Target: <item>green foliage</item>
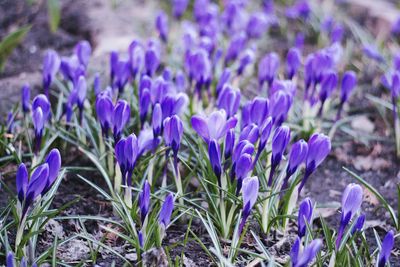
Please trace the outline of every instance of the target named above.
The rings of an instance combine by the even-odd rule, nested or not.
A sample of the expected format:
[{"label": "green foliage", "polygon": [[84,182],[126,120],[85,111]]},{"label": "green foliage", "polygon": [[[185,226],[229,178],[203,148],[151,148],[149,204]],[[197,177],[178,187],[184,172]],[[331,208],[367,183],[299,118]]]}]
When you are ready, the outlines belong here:
[{"label": "green foliage", "polygon": [[3,39],[0,43],[0,71],[3,71],[7,58],[10,56],[13,51],[23,40],[28,32],[30,31],[31,27],[32,26],[28,25],[20,28],[14,31],[3,38]]}]

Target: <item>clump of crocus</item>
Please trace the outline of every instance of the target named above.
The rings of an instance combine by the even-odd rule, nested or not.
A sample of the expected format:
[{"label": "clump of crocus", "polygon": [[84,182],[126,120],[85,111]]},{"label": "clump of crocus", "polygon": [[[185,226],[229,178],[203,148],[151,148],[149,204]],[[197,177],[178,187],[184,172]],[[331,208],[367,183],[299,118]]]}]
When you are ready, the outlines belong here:
[{"label": "clump of crocus", "polygon": [[40,150],[42,139],[45,124],[50,117],[50,112],[51,112],[50,108],[50,103],[45,95],[41,94],[37,96],[33,99],[32,106],[32,120],[35,131],[35,141],[34,150],[35,154],[38,154]]},{"label": "clump of crocus", "polygon": [[310,242],[307,246],[303,247],[300,236],[299,238],[298,236],[295,242],[292,247],[290,254],[291,259],[292,267],[305,267],[307,266],[313,261],[317,254],[320,250],[322,246],[322,240],[320,239],[316,239]]},{"label": "clump of crocus", "polygon": [[391,229],[386,235],[382,243],[380,252],[378,257],[377,266],[380,267],[385,267],[388,262],[390,257],[391,251],[394,245],[394,233]]},{"label": "clump of crocus", "polygon": [[310,198],[306,198],[300,203],[299,207],[298,218],[298,236],[301,238],[305,236],[307,228],[307,224],[311,226],[313,218],[313,204]]},{"label": "clump of crocus", "polygon": [[341,243],[344,232],[347,226],[357,213],[361,206],[363,196],[363,192],[362,187],[356,184],[352,183],[348,185],[343,193],[342,200],[342,213],[341,218],[340,225],[336,242],[336,249],[338,249]]},{"label": "clump of crocus", "polygon": [[112,123],[113,121],[113,133],[115,142],[117,142],[121,139],[122,132],[128,122],[130,118],[130,113],[131,113],[129,104],[124,100],[118,100],[118,101],[115,106],[113,112]]},{"label": "clump of crocus", "polygon": [[306,168],[304,176],[300,184],[298,191],[300,193],[305,184],[310,176],[323,161],[327,156],[330,152],[331,148],[331,143],[329,137],[323,134],[318,133],[314,133],[310,138],[308,142],[308,150],[306,162]]},{"label": "clump of crocus", "polygon": [[255,204],[257,200],[259,188],[259,184],[258,177],[254,176],[255,177],[248,177],[243,180],[243,188],[242,192],[243,198],[243,207],[242,218],[239,227],[239,235],[242,233],[245,223],[251,212],[251,210]]},{"label": "clump of crocus", "polygon": [[347,101],[352,91],[356,86],[357,82],[357,78],[355,72],[351,71],[346,71],[343,76],[341,85],[340,102],[338,109],[337,115],[336,119],[338,120],[340,118],[344,103]]},{"label": "clump of crocus", "polygon": [[49,97],[49,89],[60,67],[61,62],[60,58],[57,53],[53,50],[50,50],[46,52],[43,62],[43,74],[42,72],[43,80],[43,86],[44,92],[47,97]]},{"label": "clump of crocus", "polygon": [[271,166],[270,173],[268,181],[268,186],[272,186],[273,178],[275,171],[282,159],[283,154],[290,139],[290,129],[286,126],[281,126],[276,129],[272,140],[272,149]]},{"label": "clump of crocus", "polygon": [[29,84],[26,84],[22,87],[21,92],[21,98],[22,110],[25,116],[29,112],[31,108],[30,99],[30,88]]},{"label": "clump of crocus", "polygon": [[286,174],[281,191],[286,190],[288,183],[290,177],[296,172],[298,168],[302,163],[306,161],[307,156],[308,152],[308,144],[302,139],[293,144],[291,150],[289,157],[288,165],[286,170]]}]

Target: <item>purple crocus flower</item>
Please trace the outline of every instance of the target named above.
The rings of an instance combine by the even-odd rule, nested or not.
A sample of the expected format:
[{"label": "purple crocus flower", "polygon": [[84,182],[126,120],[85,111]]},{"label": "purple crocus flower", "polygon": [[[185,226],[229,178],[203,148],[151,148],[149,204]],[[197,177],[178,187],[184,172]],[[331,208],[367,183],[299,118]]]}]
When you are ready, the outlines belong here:
[{"label": "purple crocus flower", "polygon": [[298,169],[299,165],[306,161],[307,156],[308,152],[308,144],[302,139],[293,144],[290,154],[288,164],[286,171],[286,176],[283,183],[281,191],[286,190],[289,179],[296,171]]},{"label": "purple crocus flower", "polygon": [[400,17],[398,17],[394,23],[392,25],[391,31],[392,35],[398,35],[400,32]]},{"label": "purple crocus flower", "polygon": [[84,102],[86,98],[87,92],[87,85],[86,80],[84,76],[80,76],[78,80],[78,82],[74,90],[76,90],[77,94],[77,102],[79,110],[79,115],[81,123],[82,123],[83,118],[83,114]]},{"label": "purple crocus flower", "polygon": [[248,177],[249,172],[252,171],[254,165],[253,163],[251,154],[245,153],[243,153],[235,163],[235,173],[237,180],[236,195],[238,195],[242,187],[243,179],[247,177]]},{"label": "purple crocus flower", "polygon": [[122,183],[130,187],[132,183],[132,176],[139,154],[140,149],[139,146],[138,141],[135,134],[130,134],[127,138],[123,138],[119,140],[115,147],[115,155],[121,170],[122,178]]},{"label": "purple crocus flower", "polygon": [[199,95],[201,90],[202,89],[204,85],[207,89],[208,88],[211,82],[211,63],[207,53],[204,49],[198,49],[190,55],[189,64],[189,73],[190,77],[194,79],[196,82],[196,91]]},{"label": "purple crocus flower", "polygon": [[357,232],[361,232],[363,228],[366,216],[365,214],[361,214],[357,219],[351,231],[352,236],[353,235]]},{"label": "purple crocus flower", "polygon": [[235,148],[233,152],[232,159],[231,177],[231,181],[233,181],[235,179],[236,175],[236,164],[237,166],[239,160],[242,155],[247,154],[252,155],[254,151],[254,145],[250,142],[247,140],[241,140],[243,141],[239,141]]},{"label": "purple crocus flower", "polygon": [[301,238],[305,236],[307,228],[307,224],[310,225],[312,224],[313,210],[313,204],[310,198],[306,198],[300,203],[299,207],[298,218],[298,236]]},{"label": "purple crocus flower", "polygon": [[161,39],[163,42],[167,42],[168,32],[168,16],[162,11],[160,11],[157,16],[156,19],[156,28],[159,34]]},{"label": "purple crocus flower", "polygon": [[118,101],[114,108],[112,122],[113,120],[113,129],[114,139],[117,143],[121,136],[121,134],[124,128],[128,122],[130,118],[130,107],[128,103],[124,100],[118,100]]},{"label": "purple crocus flower", "polygon": [[138,41],[134,40],[130,45],[128,50],[129,54],[129,59],[131,74],[131,76],[134,80],[138,73],[140,73],[143,67],[144,63],[145,52],[143,47]]},{"label": "purple crocus flower", "polygon": [[258,126],[256,124],[252,123],[243,128],[239,137],[239,142],[243,140],[247,140],[253,144],[254,145],[257,141],[258,140],[260,131]]},{"label": "purple crocus flower", "polygon": [[144,183],[142,191],[139,195],[139,202],[141,221],[143,225],[144,223],[145,219],[149,211],[150,205],[150,194],[151,192],[150,185],[147,180]]},{"label": "purple crocus flower", "polygon": [[21,96],[22,110],[24,114],[27,114],[30,110],[31,106],[30,101],[30,88],[29,84],[26,84],[22,87],[21,92]]},{"label": "purple crocus flower", "polygon": [[333,27],[331,31],[330,36],[331,43],[341,42],[342,39],[344,34],[344,27],[340,23],[336,23],[334,27]]},{"label": "purple crocus flower", "polygon": [[219,95],[220,91],[223,89],[225,84],[229,83],[229,81],[231,74],[231,70],[229,68],[225,68],[220,77],[218,80],[218,82],[216,88],[216,94]]},{"label": "purple crocus flower", "polygon": [[294,4],[293,6],[287,8],[286,11],[286,16],[291,19],[295,19],[299,18],[308,19],[309,15],[311,11],[311,8],[308,2],[308,0],[297,0]]},{"label": "purple crocus flower", "polygon": [[182,17],[182,16],[185,12],[188,6],[189,2],[189,0],[172,0],[172,13],[174,17],[178,19]]},{"label": "purple crocus flower", "polygon": [[301,54],[300,49],[296,47],[291,47],[293,48],[290,48],[287,54],[286,61],[286,72],[288,79],[292,79],[297,72],[301,64]]},{"label": "purple crocus flower", "polygon": [[280,126],[286,119],[289,111],[293,102],[293,95],[288,92],[282,90],[278,90],[271,95],[270,100],[270,106],[271,114],[270,114],[273,120],[273,122],[275,126]]},{"label": "purple crocus flower", "polygon": [[37,108],[33,110],[32,116],[32,120],[35,131],[35,154],[38,154],[39,150],[40,150],[43,133],[44,128],[46,120],[46,118],[45,118],[41,107],[37,107]]},{"label": "purple crocus flower", "polygon": [[157,70],[160,64],[160,53],[159,48],[155,41],[151,40],[148,44],[145,54],[145,66],[146,74],[151,77]]},{"label": "purple crocus flower", "polygon": [[162,112],[161,105],[158,103],[156,103],[153,108],[152,119],[153,135],[156,137],[160,135],[162,131],[162,122],[163,124],[162,117]]},{"label": "purple crocus flower", "polygon": [[122,93],[126,84],[128,83],[130,77],[131,71],[130,66],[130,62],[128,61],[123,60],[119,60],[115,63],[114,67],[114,71],[113,88],[118,88],[120,94],[121,93]]},{"label": "purple crocus flower", "polygon": [[176,87],[178,92],[184,92],[186,91],[187,83],[185,74],[180,70],[176,72],[175,79],[175,85]]},{"label": "purple crocus flower", "polygon": [[321,105],[319,110],[318,115],[321,116],[323,111],[323,107],[326,100],[332,93],[335,89],[337,85],[338,77],[337,78],[337,73],[333,72],[329,72],[329,73],[324,74],[321,84],[321,90],[320,88],[319,98],[321,102]]},{"label": "purple crocus flower", "polygon": [[225,140],[224,153],[224,158],[227,159],[231,156],[234,148],[235,142],[235,130],[233,129],[231,129],[227,132]]},{"label": "purple crocus flower", "polygon": [[357,78],[355,72],[351,71],[346,71],[343,76],[341,86],[340,102],[337,115],[337,119],[339,119],[344,103],[348,100],[349,96],[354,88],[356,87],[357,82]]},{"label": "purple crocus flower", "polygon": [[378,267],[385,267],[387,262],[389,262],[391,251],[394,245],[394,234],[393,230],[390,230],[386,235],[383,240],[381,248],[378,259]]},{"label": "purple crocus flower", "polygon": [[96,99],[95,110],[96,108],[97,117],[100,123],[102,129],[102,133],[104,137],[108,138],[108,132],[113,123],[112,120],[113,112],[114,108],[111,97],[106,93],[104,92],[97,95]]},{"label": "purple crocus flower", "polygon": [[296,34],[294,42],[294,47],[299,48],[297,49],[302,50],[304,46],[304,42],[305,38],[304,34],[301,32],[300,32]]},{"label": "purple crocus flower", "polygon": [[86,68],[88,66],[92,50],[89,42],[85,40],[81,41],[75,46],[75,53],[77,56],[81,65],[82,65]]},{"label": "purple crocus flower", "polygon": [[[74,88],[68,97],[67,102],[65,105],[65,111],[64,111],[66,115],[66,122],[68,123],[71,122],[72,117],[73,113],[73,108],[76,103],[77,103],[78,99],[78,91]],[[67,128],[67,130],[69,126],[67,123]]]},{"label": "purple crocus flower", "polygon": [[240,75],[244,72],[245,68],[254,61],[255,57],[255,54],[253,49],[246,49],[244,53],[240,56],[239,61],[239,66],[237,70],[237,74]]},{"label": "purple crocus flower", "polygon": [[274,173],[282,158],[283,154],[290,139],[290,131],[289,127],[285,126],[281,126],[277,128],[276,127],[272,141],[272,149],[271,166],[269,178],[268,182],[268,186],[272,186],[273,177]]},{"label": "purple crocus flower", "polygon": [[118,52],[114,51],[111,51],[109,60],[110,66],[110,76],[111,84],[115,83],[114,82],[115,74],[117,66],[119,60],[119,56]]},{"label": "purple crocus flower", "polygon": [[79,76],[84,75],[85,75],[86,70],[85,66],[80,63],[78,56],[74,54],[70,57],[62,57],[61,61],[60,70],[62,73],[64,77],[64,79],[71,81],[72,83],[76,83]]},{"label": "purple crocus flower", "polygon": [[262,152],[266,146],[267,143],[271,133],[273,125],[273,121],[272,117],[268,117],[265,121],[264,125],[261,129],[260,140],[257,151],[256,157],[254,161],[254,163],[255,165]]},{"label": "purple crocus flower", "polygon": [[40,107],[43,113],[43,115],[45,119],[46,120],[50,119],[51,114],[51,106],[49,101],[45,95],[41,94],[39,94],[33,99],[32,106],[32,110],[34,110]]},{"label": "purple crocus flower", "polygon": [[6,267],[12,267],[16,266],[14,264],[14,255],[10,250],[7,254],[7,256],[6,263],[7,263]]},{"label": "purple crocus flower", "polygon": [[212,169],[218,180],[218,183],[220,187],[221,185],[220,180],[222,172],[221,160],[221,156],[220,149],[219,145],[215,139],[211,139],[208,146],[209,148],[208,150],[210,162]]},{"label": "purple crocus flower", "polygon": [[323,134],[315,133],[309,138],[308,144],[308,152],[306,162],[306,168],[305,173],[298,190],[300,193],[310,175],[311,175],[327,156],[330,152],[331,148],[331,143],[329,137]]},{"label": "purple crocus flower", "polygon": [[193,129],[201,136],[206,143],[213,139],[217,141],[226,136],[227,131],[235,127],[238,120],[234,117],[227,119],[226,112],[223,110],[213,111],[208,117],[197,115],[192,116],[191,121]]},{"label": "purple crocus flower", "polygon": [[45,160],[49,167],[49,171],[48,178],[47,182],[42,194],[48,191],[51,187],[54,182],[57,178],[61,167],[61,157],[60,153],[58,149],[54,148],[48,154]]},{"label": "purple crocus flower", "polygon": [[351,183],[346,188],[342,196],[342,212],[340,225],[336,242],[336,249],[338,249],[341,243],[341,240],[345,229],[349,223],[352,218],[353,218],[360,208],[362,203],[363,195],[363,191],[361,187],[357,184]]},{"label": "purple crocus flower", "polygon": [[169,224],[174,207],[174,198],[172,194],[170,192],[166,197],[160,211],[158,221],[161,227],[165,230]]},{"label": "purple crocus flower", "polygon": [[292,263],[291,267],[307,267],[313,260],[314,259],[321,248],[322,247],[322,243],[321,239],[316,239],[312,241],[303,249],[302,250],[301,240],[298,236],[291,250],[290,255]]},{"label": "purple crocus flower", "polygon": [[241,95],[239,90],[232,87],[228,85],[225,85],[225,86],[218,96],[217,105],[219,109],[223,109],[225,110],[228,117],[231,117],[235,115],[238,109],[239,108]]},{"label": "purple crocus flower", "polygon": [[259,188],[259,184],[258,177],[254,176],[255,177],[248,177],[243,180],[243,186],[242,190],[243,200],[243,209],[241,222],[239,226],[239,235],[242,233],[245,223],[251,212],[251,210],[255,204],[257,200]]},{"label": "purple crocus flower", "polygon": [[244,107],[242,109],[242,122],[241,127],[243,128],[248,125],[252,123],[256,124],[257,126],[262,127],[268,117],[269,109],[269,103],[268,99],[260,97],[256,97],[250,102],[246,103]]},{"label": "purple crocus flower", "polygon": [[29,177],[27,169],[24,163],[21,163],[18,168],[16,175],[16,186],[18,199],[20,202],[22,204],[25,198],[26,191],[27,191],[28,182]]},{"label": "purple crocus flower", "polygon": [[252,14],[247,23],[246,29],[246,33],[249,38],[259,39],[268,29],[268,22],[267,18],[265,14],[261,12],[257,12]]},{"label": "purple crocus flower", "polygon": [[9,111],[7,114],[7,119],[6,123],[7,127],[7,132],[8,134],[12,134],[14,129],[14,119],[15,117],[12,111]]},{"label": "purple crocus flower", "polygon": [[258,66],[258,77],[259,83],[261,88],[265,81],[266,82],[267,82],[269,86],[271,86],[277,74],[279,68],[280,62],[279,56],[275,53],[273,52],[264,56],[261,60]]},{"label": "purple crocus flower", "polygon": [[172,115],[171,117],[167,117],[163,122],[164,126],[164,140],[166,145],[172,148],[176,161],[177,159],[177,154],[179,149],[183,134],[183,130],[184,130],[182,121],[181,120],[177,115]]},{"label": "purple crocus flower", "polygon": [[225,65],[229,64],[231,62],[236,60],[240,52],[245,48],[247,40],[246,36],[244,33],[240,33],[232,38],[227,50],[225,57]]},{"label": "purple crocus flower", "polygon": [[58,71],[60,67],[61,62],[60,58],[57,53],[53,50],[48,50],[45,55],[44,57],[43,66],[43,74],[42,72],[43,80],[43,85],[44,91],[47,97],[49,97],[49,89],[55,76]]},{"label": "purple crocus flower", "polygon": [[97,72],[94,77],[93,84],[94,95],[97,96],[100,92],[101,94],[101,83],[100,74]]},{"label": "purple crocus flower", "polygon": [[25,196],[25,200],[23,210],[23,215],[25,215],[28,209],[36,198],[43,193],[44,190],[48,181],[49,169],[48,163],[44,163],[36,168],[33,172],[29,181],[26,192]]}]

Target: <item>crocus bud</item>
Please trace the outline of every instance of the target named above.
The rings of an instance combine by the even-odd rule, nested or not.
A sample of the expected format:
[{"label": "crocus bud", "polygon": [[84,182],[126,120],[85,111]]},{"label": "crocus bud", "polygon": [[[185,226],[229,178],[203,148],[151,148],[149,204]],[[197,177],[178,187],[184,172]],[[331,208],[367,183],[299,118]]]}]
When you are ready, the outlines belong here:
[{"label": "crocus bud", "polygon": [[353,235],[357,232],[361,232],[363,228],[365,220],[366,215],[365,214],[361,214],[357,219],[351,231],[352,236]]},{"label": "crocus bud", "polygon": [[363,54],[369,58],[378,62],[384,62],[385,60],[381,54],[375,46],[371,45],[364,45],[362,49]]},{"label": "crocus bud", "polygon": [[322,243],[321,239],[316,239],[312,241],[303,249],[302,250],[301,240],[298,236],[291,250],[290,255],[292,263],[292,267],[305,267],[309,265],[313,260],[314,259],[321,248],[322,247]]},{"label": "crocus bud", "polygon": [[236,162],[235,167],[235,172],[237,179],[236,195],[238,195],[242,187],[242,183],[243,179],[247,177],[253,166],[252,158],[250,154],[244,153],[239,158]]},{"label": "crocus bud", "polygon": [[32,120],[35,131],[35,153],[37,154],[39,152],[41,144],[45,121],[44,115],[42,110],[40,106],[33,111],[32,118]]},{"label": "crocus bud", "polygon": [[100,123],[102,130],[102,132],[103,136],[108,137],[108,132],[112,124],[112,120],[113,112],[114,109],[112,101],[109,95],[105,93],[101,93],[97,95],[96,99],[95,110],[96,108],[97,117]]},{"label": "crocus bud", "polygon": [[77,99],[78,107],[80,111],[80,117],[82,121],[82,115],[84,104],[85,99],[86,99],[87,91],[87,87],[86,78],[85,80],[84,76],[80,76],[78,80],[78,82],[76,86],[77,95]]},{"label": "crocus bud", "polygon": [[231,129],[227,132],[225,140],[224,155],[225,159],[228,159],[232,154],[234,148],[235,142],[235,133],[234,129]]},{"label": "crocus bud", "polygon": [[45,160],[49,167],[49,171],[48,180],[45,187],[44,192],[47,192],[50,188],[58,176],[61,166],[61,156],[59,150],[55,148],[50,151]]},{"label": "crocus bud", "polygon": [[34,110],[40,107],[43,113],[45,120],[47,120],[50,118],[51,108],[50,103],[46,96],[42,94],[38,94],[33,100],[32,105],[32,110]]},{"label": "crocus bud", "polygon": [[223,109],[225,110],[228,117],[231,117],[235,115],[238,109],[239,108],[241,95],[239,90],[235,89],[228,85],[225,85],[224,89],[220,92],[219,97],[218,95],[217,105],[219,109]]},{"label": "crocus bud", "polygon": [[304,42],[305,38],[304,34],[301,32],[300,32],[296,34],[294,42],[294,46],[299,49],[302,50],[304,46]]},{"label": "crocus bud", "polygon": [[7,263],[6,267],[12,267],[16,266],[14,264],[14,255],[10,250],[7,254],[7,258],[6,263]]},{"label": "crocus bud", "polygon": [[110,61],[110,73],[111,83],[113,83],[114,82],[115,74],[117,66],[119,59],[119,57],[118,52],[114,51],[113,50],[110,54],[109,63]]},{"label": "crocus bud", "polygon": [[307,228],[307,224],[311,226],[313,214],[313,206],[312,202],[310,198],[305,198],[300,204],[299,208],[298,217],[298,236],[301,238],[305,236]]},{"label": "crocus bud", "polygon": [[262,127],[266,121],[268,117],[269,109],[269,100],[265,98],[259,97],[255,97],[252,101],[247,103],[242,109],[242,123],[241,127],[243,128],[249,124],[253,123],[260,127]]},{"label": "crocus bud", "polygon": [[135,79],[136,75],[141,72],[142,69],[144,64],[144,50],[141,44],[135,40],[130,44],[129,49],[129,59],[131,74],[132,78]]},{"label": "crocus bud", "polygon": [[320,90],[319,97],[321,102],[321,106],[319,111],[319,115],[321,115],[323,110],[323,106],[326,100],[332,93],[335,89],[337,85],[338,77],[337,78],[337,73],[333,72],[331,72],[324,74],[323,77],[321,84],[321,88]]},{"label": "crocus bud", "polygon": [[225,84],[228,83],[231,75],[231,70],[228,68],[226,68],[222,73],[219,79],[216,87],[216,92],[218,96],[220,92],[223,89]]},{"label": "crocus bud", "polygon": [[243,182],[243,188],[242,192],[243,198],[243,209],[241,222],[239,226],[239,235],[240,235],[243,229],[247,219],[250,214],[251,210],[256,202],[257,200],[259,188],[259,184],[258,177],[254,176],[255,177],[249,177],[244,179]]},{"label": "crocus bud", "polygon": [[159,34],[161,39],[163,42],[167,42],[168,32],[168,18],[164,11],[160,11],[162,12],[159,12],[156,18],[156,28]]},{"label": "crocus bud", "polygon": [[270,174],[268,182],[268,186],[272,186],[272,179],[276,169],[280,162],[282,158],[283,154],[290,139],[290,129],[286,126],[281,126],[276,129],[272,140],[272,148],[271,167]]},{"label": "crocus bud", "polygon": [[21,92],[21,96],[22,110],[24,114],[25,114],[29,112],[31,107],[30,100],[30,86],[27,84],[26,84],[22,87]]},{"label": "crocus bud", "polygon": [[136,164],[139,154],[140,150],[138,141],[135,134],[130,134],[127,138],[123,138],[119,140],[115,147],[115,155],[121,171],[122,177],[122,182],[124,185],[131,186],[131,182],[132,174]]},{"label": "crocus bud", "polygon": [[339,231],[336,241],[336,248],[338,249],[340,245],[343,233],[350,221],[358,211],[360,208],[362,203],[363,193],[362,187],[356,184],[352,183],[346,186],[346,188],[342,196],[342,213]]},{"label": "crocus bud", "polygon": [[276,53],[272,52],[264,56],[261,60],[258,66],[258,78],[260,85],[261,88],[265,81],[266,82],[267,82],[269,86],[271,86],[273,81],[275,78],[277,74],[279,68],[280,62],[279,57]]},{"label": "crocus bud", "polygon": [[252,14],[247,23],[246,28],[246,33],[249,38],[259,39],[268,29],[268,23],[267,18],[265,14],[261,12],[257,12]]},{"label": "crocus bud", "polygon": [[88,66],[92,50],[89,42],[85,40],[81,41],[75,46],[75,53],[78,57],[80,64],[86,67]]},{"label": "crocus bud", "polygon": [[146,74],[151,77],[152,76],[153,76],[156,71],[157,70],[160,63],[160,53],[158,48],[155,42],[154,41],[150,41],[148,44],[147,49],[145,53],[145,64]]},{"label": "crocus bud", "polygon": [[225,57],[225,65],[233,61],[235,61],[239,54],[245,47],[247,41],[246,36],[245,34],[241,33],[232,38],[227,50]]},{"label": "crocus bud", "polygon": [[174,199],[172,194],[170,192],[166,197],[160,211],[158,221],[161,227],[164,229],[169,225],[171,217],[174,207]]},{"label": "crocus bud", "polygon": [[259,157],[266,146],[267,143],[270,136],[273,124],[273,122],[272,117],[268,117],[265,122],[263,128],[262,126],[260,137],[260,141],[258,147],[256,158],[254,162],[255,163],[256,163]]},{"label": "crocus bud", "polygon": [[181,120],[177,115],[172,115],[174,116],[169,117],[164,120],[164,137],[165,143],[166,145],[171,147],[174,153],[175,157],[176,157],[178,152],[183,134],[183,130],[184,130],[182,121]]},{"label": "crocus bud", "polygon": [[394,245],[394,234],[393,230],[390,230],[386,235],[382,243],[382,244],[378,259],[378,267],[385,267],[387,262],[389,262],[391,251]]},{"label": "crocus bud", "polygon": [[309,138],[308,144],[308,150],[306,162],[306,168],[305,173],[298,190],[300,193],[309,176],[311,175],[327,156],[331,150],[331,143],[329,137],[323,134],[315,133]]},{"label": "crocus bud", "polygon": [[57,53],[53,50],[48,50],[45,55],[44,57],[43,66],[43,74],[42,72],[43,78],[43,85],[44,91],[47,97],[49,97],[49,89],[54,78],[60,67],[61,62],[60,58]]},{"label": "crocus bud", "polygon": [[156,103],[153,108],[152,121],[153,132],[154,136],[158,136],[161,134],[162,128],[162,112],[161,105],[158,103]]},{"label": "crocus bud", "polygon": [[129,80],[131,71],[130,70],[130,64],[128,61],[120,60],[115,63],[114,71],[113,88],[118,88],[119,92],[122,93],[124,89],[125,86]]},{"label": "crocus bud", "polygon": [[243,128],[239,137],[239,142],[243,140],[247,140],[253,144],[254,145],[257,141],[259,137],[259,127],[255,124],[253,123]]},{"label": "crocus bud", "polygon": [[247,66],[253,62],[255,57],[255,53],[254,53],[253,49],[246,49],[245,51],[239,59],[239,66],[237,72],[238,75],[241,75],[244,71]]},{"label": "crocus bud", "polygon": [[275,126],[280,126],[286,119],[289,111],[293,102],[293,96],[289,93],[282,90],[277,90],[279,91],[274,92],[271,97],[270,100],[270,107],[272,119]]},{"label": "crocus bud", "polygon": [[33,202],[43,191],[46,186],[47,180],[48,182],[49,167],[47,163],[44,163],[36,168],[33,172],[26,191],[24,206],[23,211],[24,215],[29,207]]},{"label": "crocus bud", "polygon": [[209,150],[208,150],[210,162],[212,169],[214,172],[218,180],[220,186],[220,180],[222,172],[221,159],[220,150],[219,145],[215,139],[211,139],[209,143]]},{"label": "crocus bud", "polygon": [[125,126],[128,122],[130,118],[130,108],[128,103],[124,100],[118,100],[118,101],[114,108],[113,115],[113,131],[115,142],[116,140],[117,143],[121,136],[121,134]]},{"label": "crocus bud", "polygon": [[151,103],[151,97],[150,90],[146,88],[144,88],[140,96],[139,103],[139,114],[142,127],[144,123],[145,122],[149,107]]},{"label": "crocus bud", "polygon": [[292,79],[295,74],[296,76],[297,71],[301,64],[301,53],[299,49],[295,47],[293,47],[289,49],[286,60],[287,65],[286,66],[286,72],[288,79]]},{"label": "crocus bud", "polygon": [[341,86],[341,102],[343,103],[347,101],[350,94],[352,90],[353,90],[357,83],[357,79],[356,75],[354,71],[346,71],[343,76]]},{"label": "crocus bud", "polygon": [[343,25],[337,23],[332,29],[330,35],[330,37],[331,43],[340,42],[341,42],[344,33],[344,29]]},{"label": "crocus bud", "polygon": [[26,167],[24,163],[21,163],[18,168],[16,176],[16,184],[18,199],[21,202],[19,203],[23,203],[27,189],[28,183],[28,172]]},{"label": "crocus bud", "polygon": [[191,121],[193,129],[208,143],[212,139],[217,141],[226,135],[227,131],[235,127],[238,120],[234,117],[227,119],[225,110],[219,110],[212,113],[207,117],[196,115],[192,116]]},{"label": "crocus bud", "polygon": [[182,16],[186,10],[188,6],[189,2],[189,0],[172,0],[172,13],[174,17],[178,19],[182,17]]},{"label": "crocus bud", "polygon": [[180,70],[176,73],[175,78],[175,85],[179,93],[180,92],[185,92],[186,90],[186,77],[184,73]]},{"label": "crocus bud", "polygon": [[142,191],[139,195],[139,203],[141,220],[142,224],[143,224],[146,217],[148,213],[150,206],[150,185],[147,180],[144,183]]},{"label": "crocus bud", "polygon": [[308,144],[302,139],[293,144],[293,145],[290,153],[288,166],[286,172],[289,177],[296,172],[297,169],[299,165],[306,161],[307,156],[308,152]]}]

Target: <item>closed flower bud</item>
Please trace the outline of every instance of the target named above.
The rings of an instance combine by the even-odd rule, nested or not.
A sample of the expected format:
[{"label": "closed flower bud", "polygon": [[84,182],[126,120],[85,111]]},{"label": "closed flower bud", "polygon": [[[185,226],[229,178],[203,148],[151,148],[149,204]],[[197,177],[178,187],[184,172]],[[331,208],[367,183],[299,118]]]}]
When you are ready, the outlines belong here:
[{"label": "closed flower bud", "polygon": [[220,180],[222,172],[221,160],[220,149],[219,145],[215,139],[211,139],[209,143],[209,150],[208,150],[210,162],[212,169],[216,176],[220,186]]},{"label": "closed flower bud", "polygon": [[277,74],[279,68],[280,62],[279,56],[275,53],[272,53],[265,55],[261,60],[258,66],[258,79],[260,84],[260,88],[266,81],[270,87],[271,86],[273,81],[275,78]]},{"label": "closed flower bud", "polygon": [[30,100],[30,86],[27,84],[26,84],[22,87],[21,92],[21,98],[22,110],[24,114],[28,113],[29,112],[31,107]]},{"label": "closed flower bud", "polygon": [[163,42],[167,42],[168,32],[168,18],[166,14],[162,11],[157,15],[156,20],[156,28],[159,34],[161,39]]},{"label": "closed flower bud", "polygon": [[49,96],[49,89],[55,76],[58,71],[60,67],[61,62],[60,58],[57,53],[53,50],[48,50],[45,55],[43,63],[43,74],[42,72],[43,80],[43,85],[44,91],[47,97]]},{"label": "closed flower bud", "polygon": [[96,100],[95,107],[97,115],[98,120],[99,120],[102,130],[102,134],[106,137],[108,137],[108,132],[110,128],[112,125],[112,120],[114,107],[112,101],[111,97],[107,94],[105,93],[101,93],[97,95]]},{"label": "closed flower bud", "polygon": [[257,200],[259,188],[259,184],[258,177],[254,176],[255,177],[249,177],[244,179],[243,182],[243,188],[242,192],[243,198],[243,210],[241,222],[239,226],[239,235],[240,235],[243,229],[247,219],[249,217],[251,210],[255,204]]},{"label": "closed flower bud", "polygon": [[149,211],[150,205],[150,185],[147,180],[144,183],[142,191],[139,195],[139,203],[141,220],[142,224],[143,224],[146,217]]},{"label": "closed flower bud", "polygon": [[389,262],[391,251],[394,245],[394,233],[391,229],[386,235],[382,243],[381,248],[378,259],[378,267],[385,267],[387,262]]},{"label": "closed flower bud", "polygon": [[219,109],[223,109],[225,110],[228,117],[230,117],[234,116],[239,108],[241,95],[239,90],[235,89],[228,85],[225,85],[225,86],[220,93],[218,97],[217,104],[217,105]]},{"label": "closed flower bud", "polygon": [[85,40],[81,41],[75,46],[75,53],[78,57],[80,64],[81,64],[86,67],[88,66],[92,50],[89,42]]},{"label": "closed flower bud", "polygon": [[174,199],[172,194],[170,192],[165,199],[160,211],[158,221],[161,226],[165,229],[169,225],[171,217],[174,207]]},{"label": "closed flower bud", "polygon": [[174,116],[169,117],[164,120],[164,137],[165,143],[166,145],[171,147],[174,153],[174,154],[176,158],[179,149],[183,134],[183,130],[184,130],[182,121],[181,120],[177,115],[172,115]]},{"label": "closed flower bud", "polygon": [[119,100],[115,106],[114,108],[113,115],[113,130],[114,138],[116,142],[120,139],[122,131],[128,122],[130,118],[130,108],[128,103],[124,100]]},{"label": "closed flower bud", "polygon": [[273,177],[274,173],[282,158],[283,154],[290,139],[290,129],[286,126],[281,126],[276,129],[272,140],[272,148],[271,167],[270,174],[268,182],[268,186],[272,186]]},{"label": "closed flower bud", "polygon": [[311,226],[313,214],[313,206],[312,202],[310,198],[306,198],[300,203],[298,215],[298,236],[301,238],[305,236],[307,228],[307,224]]},{"label": "closed flower bud", "polygon": [[299,49],[295,47],[293,47],[289,49],[286,60],[286,72],[288,79],[292,79],[297,72],[301,64],[301,53]]},{"label": "closed flower bud", "polygon": [[156,103],[153,108],[152,121],[153,133],[155,137],[160,135],[162,130],[162,114],[161,105],[158,103]]}]

